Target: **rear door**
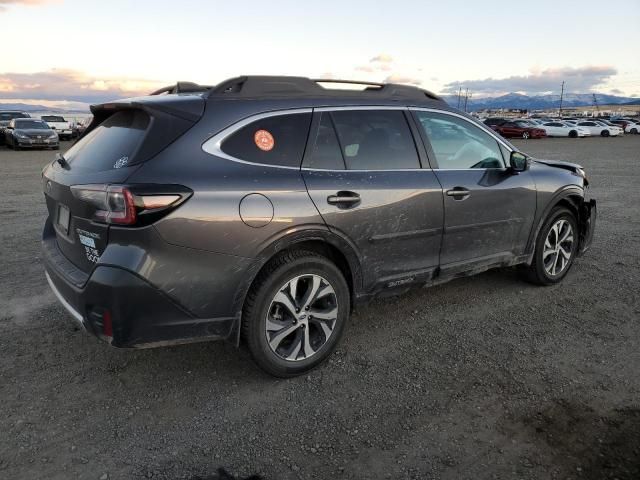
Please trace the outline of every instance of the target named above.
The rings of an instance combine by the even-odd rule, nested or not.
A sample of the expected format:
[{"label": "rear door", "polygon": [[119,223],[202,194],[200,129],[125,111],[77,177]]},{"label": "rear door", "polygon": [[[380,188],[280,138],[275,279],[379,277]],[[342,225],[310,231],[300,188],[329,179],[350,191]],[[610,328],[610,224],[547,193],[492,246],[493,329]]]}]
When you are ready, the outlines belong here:
[{"label": "rear door", "polygon": [[535,213],[536,201],[536,190],[531,174],[527,171],[515,174],[506,168],[505,156],[509,153],[507,147],[491,134],[463,116],[448,112],[425,109],[415,109],[413,113],[428,148],[434,171],[443,188],[445,222],[440,261],[442,273],[469,270],[479,265],[499,263],[510,260],[524,252]]},{"label": "rear door", "polygon": [[350,108],[323,108],[315,110],[309,143],[305,155],[302,171],[310,196],[330,229],[356,246],[361,259],[365,289],[392,287],[430,277],[438,264],[443,216],[441,185],[428,165],[422,168],[420,158],[426,159],[423,146],[415,142],[408,112],[403,108],[354,107]]}]

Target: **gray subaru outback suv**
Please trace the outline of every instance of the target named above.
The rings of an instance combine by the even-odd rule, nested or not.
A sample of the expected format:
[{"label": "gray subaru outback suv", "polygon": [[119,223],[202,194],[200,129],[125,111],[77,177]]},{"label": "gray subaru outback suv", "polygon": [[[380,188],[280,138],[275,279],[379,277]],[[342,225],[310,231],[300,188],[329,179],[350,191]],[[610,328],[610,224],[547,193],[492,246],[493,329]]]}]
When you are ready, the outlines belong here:
[{"label": "gray subaru outback suv", "polygon": [[231,79],[211,87],[182,82],[147,96],[92,106],[93,121],[76,144],[43,169],[43,189],[49,213],[42,240],[47,280],[62,304],[85,329],[116,347],[145,347],[219,338],[247,346],[259,367],[282,378],[306,372],[327,358],[340,340],[353,307],[380,294],[401,293],[413,285],[431,284],[497,267],[519,265],[529,280],[542,285],[555,284],[565,277],[576,257],[590,246],[596,217],[595,201],[587,198],[587,179],[580,165],[530,159],[494,132],[426,90],[402,85],[366,83],[358,90],[300,77],[247,76]]}]

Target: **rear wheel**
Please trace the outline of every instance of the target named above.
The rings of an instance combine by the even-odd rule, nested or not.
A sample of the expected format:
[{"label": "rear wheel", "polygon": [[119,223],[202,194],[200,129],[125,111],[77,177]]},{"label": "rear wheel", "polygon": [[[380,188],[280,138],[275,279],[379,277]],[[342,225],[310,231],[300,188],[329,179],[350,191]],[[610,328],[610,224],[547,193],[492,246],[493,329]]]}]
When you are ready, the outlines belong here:
[{"label": "rear wheel", "polygon": [[522,138],[524,139],[528,139],[530,136],[529,132],[523,132],[522,134]]},{"label": "rear wheel", "polygon": [[576,256],[578,245],[578,228],[574,214],[565,207],[556,207],[552,211],[540,231],[536,242],[534,256],[532,264],[526,268],[525,273],[527,280],[540,285],[550,285],[558,283],[566,276]]},{"label": "rear wheel", "polygon": [[569,137],[572,138],[577,138],[578,136],[578,132],[574,130],[571,130],[569,133]]},{"label": "rear wheel", "polygon": [[242,320],[242,332],[252,357],[258,366],[271,375],[282,377],[290,377],[303,374],[326,360],[338,344],[347,322],[350,310],[350,297],[348,285],[340,270],[325,257],[313,252],[300,250],[288,252],[273,260],[259,275],[251,289],[244,306]]}]

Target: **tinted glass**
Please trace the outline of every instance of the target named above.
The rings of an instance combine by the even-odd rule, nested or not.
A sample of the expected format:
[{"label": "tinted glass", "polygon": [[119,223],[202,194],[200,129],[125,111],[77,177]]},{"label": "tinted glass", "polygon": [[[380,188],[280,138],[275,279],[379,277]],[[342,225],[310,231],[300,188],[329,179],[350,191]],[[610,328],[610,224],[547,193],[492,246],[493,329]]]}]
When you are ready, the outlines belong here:
[{"label": "tinted glass", "polygon": [[135,163],[135,154],[144,138],[149,124],[149,116],[141,110],[128,110],[115,113],[81,139],[65,154],[65,158],[73,169],[81,169],[87,171],[103,171],[124,166]]},{"label": "tinted glass", "polygon": [[221,145],[222,151],[235,158],[251,162],[271,165],[300,167],[309,130],[311,119],[311,113],[300,113],[275,116],[256,121],[240,129],[225,140]]},{"label": "tinted glass", "polygon": [[45,123],[41,121],[37,120],[26,120],[19,119],[21,120],[14,120],[14,127],[17,129],[49,129],[49,126]]},{"label": "tinted glass", "polygon": [[333,170],[338,169],[344,169],[345,165],[341,151],[340,145],[337,138],[330,114],[327,112],[320,113],[320,119],[316,133],[310,145],[310,150],[305,157],[304,166],[308,168],[329,169]]},{"label": "tinted glass", "polygon": [[41,119],[48,122],[65,122],[65,120],[63,117],[59,116],[42,116]]},{"label": "tinted glass", "polygon": [[450,115],[417,111],[416,115],[431,145],[440,169],[502,168],[505,166],[499,143],[488,133],[466,120]]},{"label": "tinted glass", "polygon": [[16,118],[29,118],[29,115],[24,113],[16,112],[0,112],[0,121],[5,121],[10,120]]},{"label": "tinted glass", "polygon": [[377,170],[418,169],[420,165],[415,144],[403,111],[397,110],[355,110],[351,111],[340,111],[330,112],[337,132],[339,142],[347,169],[356,170]]}]

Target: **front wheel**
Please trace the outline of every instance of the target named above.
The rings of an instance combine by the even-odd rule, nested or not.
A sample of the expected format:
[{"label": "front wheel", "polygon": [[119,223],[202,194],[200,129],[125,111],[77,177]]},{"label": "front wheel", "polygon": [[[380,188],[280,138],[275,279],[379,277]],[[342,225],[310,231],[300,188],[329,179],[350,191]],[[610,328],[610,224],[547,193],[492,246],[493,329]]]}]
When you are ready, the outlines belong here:
[{"label": "front wheel", "polygon": [[601,132],[601,136],[605,137],[609,137],[610,136],[610,132],[608,130],[604,130]]},{"label": "front wheel", "polygon": [[552,211],[540,231],[536,242],[533,261],[531,265],[526,267],[525,274],[526,278],[533,283],[541,285],[550,285],[558,283],[565,277],[573,263],[578,247],[578,228],[575,216],[571,211],[564,207],[556,207]]},{"label": "front wheel", "polygon": [[572,138],[577,138],[578,136],[578,135],[577,131],[573,130],[572,129],[569,133],[569,137]]},{"label": "front wheel", "polygon": [[350,310],[350,295],[347,283],[340,270],[327,258],[314,252],[300,250],[285,253],[271,262],[259,275],[247,296],[242,317],[242,332],[252,357],[258,366],[268,373],[278,377],[291,377],[305,373],[325,361],[338,344],[347,322]]},{"label": "front wheel", "polygon": [[523,132],[522,134],[522,138],[524,139],[528,139],[530,136],[531,135],[527,132]]},{"label": "front wheel", "polygon": [[630,133],[634,134],[638,134],[639,133],[638,129],[634,128],[633,127],[630,131]]}]

